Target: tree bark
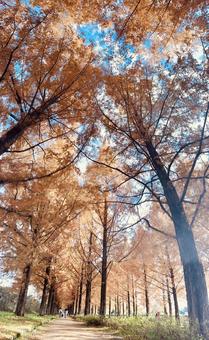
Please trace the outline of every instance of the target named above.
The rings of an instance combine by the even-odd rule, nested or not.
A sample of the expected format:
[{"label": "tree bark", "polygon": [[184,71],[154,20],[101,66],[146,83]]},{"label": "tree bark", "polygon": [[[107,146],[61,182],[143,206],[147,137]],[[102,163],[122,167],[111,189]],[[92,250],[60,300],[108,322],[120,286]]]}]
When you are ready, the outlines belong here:
[{"label": "tree bark", "polygon": [[132,276],[132,301],[133,311],[133,315],[134,317],[136,313],[135,310],[135,295],[134,284],[134,280]]},{"label": "tree bark", "polygon": [[166,277],[166,281],[167,293],[168,304],[169,310],[169,315],[171,318],[172,314],[172,305],[170,293],[170,289],[168,277]]},{"label": "tree bark", "polygon": [[42,297],[40,307],[39,314],[42,316],[46,314],[46,312],[47,296],[49,288],[49,283],[50,267],[50,263],[49,263],[46,268],[45,276],[44,280],[44,284],[42,293]]},{"label": "tree bark", "polygon": [[163,299],[163,306],[164,314],[167,315],[168,315],[166,304],[165,292],[164,285],[162,289]]},{"label": "tree bark", "polygon": [[111,297],[109,297],[109,318],[111,315]]},{"label": "tree bark", "polygon": [[175,229],[177,241],[179,248],[181,260],[183,267],[187,299],[189,319],[198,320],[200,328],[200,332],[204,335],[206,332],[205,325],[207,320],[208,304],[208,296],[206,283],[202,263],[200,262],[196,247],[192,230],[187,219],[182,202],[179,197],[175,188],[167,173],[163,164],[155,148],[151,142],[147,140],[146,145],[152,164],[161,183],[171,214]]},{"label": "tree bark", "polygon": [[116,299],[117,307],[117,316],[120,316],[120,312],[121,314],[120,309],[120,303],[118,294]]},{"label": "tree bark", "polygon": [[80,282],[79,291],[79,295],[78,310],[78,314],[82,313],[81,312],[82,301],[83,287],[83,271],[84,269],[82,264],[81,273]]},{"label": "tree bark", "polygon": [[91,297],[91,286],[92,282],[91,279],[87,279],[86,286],[86,295],[85,302],[84,315],[89,315],[90,313]]},{"label": "tree bark", "polygon": [[52,311],[54,300],[55,291],[54,284],[54,280],[52,280],[52,282],[50,286],[47,305],[46,312],[46,314],[49,315],[53,312]]},{"label": "tree bark", "polygon": [[170,256],[167,245],[166,247],[166,252],[168,264],[168,266],[171,282],[171,286],[173,298],[174,304],[175,316],[176,320],[179,320],[179,309],[177,295],[176,287],[175,282],[174,271],[171,263]]},{"label": "tree bark", "polygon": [[178,303],[177,292],[175,284],[175,281],[174,272],[172,267],[170,267],[170,274],[172,286],[172,290],[174,305],[175,313],[175,317],[178,321],[179,319],[179,308]]},{"label": "tree bark", "polygon": [[91,258],[92,248],[93,234],[94,233],[90,232],[89,245],[88,259],[87,263],[86,274],[86,291],[85,302],[84,315],[88,315],[90,314],[91,296],[92,277],[92,267]]},{"label": "tree bark", "polygon": [[125,315],[125,304],[123,300],[122,305],[122,311],[124,317]]},{"label": "tree bark", "polygon": [[107,233],[108,229],[107,220],[107,202],[105,198],[104,207],[104,212],[103,231],[102,250],[102,263],[101,282],[101,288],[100,307],[100,314],[101,316],[105,316],[106,310],[106,300],[107,280]]},{"label": "tree bark", "polygon": [[145,297],[145,301],[146,311],[146,315],[149,316],[150,309],[149,298],[148,284],[147,279],[147,274],[145,264],[144,267],[144,281]]},{"label": "tree bark", "polygon": [[76,300],[74,314],[75,315],[79,314],[78,313],[79,299],[79,287],[78,285],[76,292]]},{"label": "tree bark", "polygon": [[55,288],[54,287],[52,295],[52,299],[50,309],[50,315],[52,315],[56,314],[57,309],[57,305],[56,292]]},{"label": "tree bark", "polygon": [[19,292],[18,299],[16,307],[15,314],[18,316],[24,316],[28,289],[30,281],[30,279],[32,271],[32,266],[31,264],[27,264],[24,269],[23,271],[23,275],[21,283],[20,291]]},{"label": "tree bark", "polygon": [[130,303],[131,305],[130,300],[130,293],[128,288],[127,295],[127,306],[128,316],[132,315],[131,314],[131,306]]}]

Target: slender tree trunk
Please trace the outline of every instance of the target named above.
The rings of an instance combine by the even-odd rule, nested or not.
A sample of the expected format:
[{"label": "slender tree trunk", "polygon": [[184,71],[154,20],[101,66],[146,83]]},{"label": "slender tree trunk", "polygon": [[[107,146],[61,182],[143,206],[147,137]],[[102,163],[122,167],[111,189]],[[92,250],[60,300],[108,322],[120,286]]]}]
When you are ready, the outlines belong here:
[{"label": "slender tree trunk", "polygon": [[120,316],[120,304],[119,297],[118,294],[116,299],[117,311],[117,316]]},{"label": "slender tree trunk", "polygon": [[138,313],[138,302],[137,295],[137,291],[135,291],[135,314],[137,317]]},{"label": "slender tree trunk", "polygon": [[147,275],[146,268],[144,264],[144,279],[145,295],[145,301],[146,311],[146,315],[149,316],[150,311],[149,296],[148,288]]},{"label": "slender tree trunk", "polygon": [[122,305],[122,311],[124,317],[125,315],[125,305],[123,300]]},{"label": "slender tree trunk", "polygon": [[134,280],[132,276],[132,298],[133,312],[133,316],[135,316],[135,295],[134,284]]},{"label": "slender tree trunk", "polygon": [[117,316],[117,301],[115,296],[114,307],[114,315]]},{"label": "slender tree trunk", "polygon": [[108,229],[107,222],[107,202],[105,197],[104,208],[104,214],[103,229],[103,233],[102,256],[102,263],[101,282],[101,289],[100,308],[100,314],[101,316],[105,316],[106,310],[106,300],[107,280],[107,233]]},{"label": "slender tree trunk", "polygon": [[15,313],[18,316],[24,316],[28,289],[30,281],[30,279],[32,271],[32,266],[31,264],[27,264],[24,269],[23,271],[23,275],[20,289],[17,303]]},{"label": "slender tree trunk", "polygon": [[168,303],[169,309],[169,315],[171,318],[172,314],[172,305],[170,293],[170,289],[168,277],[166,277],[167,294]]},{"label": "slender tree trunk", "polygon": [[174,271],[171,263],[169,251],[167,245],[166,247],[166,252],[168,264],[168,267],[171,281],[171,285],[173,298],[174,303],[175,317],[178,321],[179,319],[179,308],[178,304],[177,293],[176,289],[175,280]]},{"label": "slender tree trunk", "polygon": [[45,274],[44,283],[42,294],[42,297],[40,307],[39,313],[41,316],[46,314],[46,310],[47,298],[48,291],[50,270],[50,267],[51,259],[48,265],[47,265]]},{"label": "slender tree trunk", "polygon": [[78,313],[79,299],[79,285],[77,286],[76,295],[76,299],[75,308],[74,315],[77,315]]},{"label": "slender tree trunk", "polygon": [[131,308],[130,297],[130,293],[128,289],[127,294],[127,306],[128,316],[132,315],[131,314]]},{"label": "slender tree trunk", "polygon": [[109,297],[109,318],[111,315],[111,297]]},{"label": "slender tree trunk", "polygon": [[163,285],[162,291],[163,297],[163,304],[164,314],[167,315],[168,315],[166,304],[165,290]]},{"label": "slender tree trunk", "polygon": [[82,301],[83,287],[83,271],[84,269],[82,264],[81,275],[80,280],[79,293],[79,297],[78,310],[78,314],[82,313],[81,312]]},{"label": "slender tree trunk", "polygon": [[92,283],[90,279],[87,279],[86,286],[86,295],[85,302],[84,315],[86,315],[90,314],[91,297],[91,287]]},{"label": "slender tree trunk", "polygon": [[92,248],[93,234],[91,231],[89,241],[89,249],[87,265],[86,272],[87,279],[86,280],[86,293],[85,302],[84,315],[86,315],[90,314],[91,296],[92,278],[92,267],[91,258]]},{"label": "slender tree trunk", "polygon": [[187,297],[188,311],[189,319],[198,320],[200,326],[200,330],[202,334],[206,333],[205,325],[207,320],[208,308],[208,296],[206,283],[202,263],[200,262],[196,247],[192,230],[187,219],[182,202],[178,195],[176,190],[166,171],[164,166],[155,148],[151,142],[147,140],[146,144],[151,160],[162,186],[172,217],[174,225],[182,263],[183,267],[185,284]]},{"label": "slender tree trunk", "polygon": [[178,303],[177,292],[175,282],[174,272],[172,267],[170,267],[170,274],[172,286],[172,290],[174,303],[175,313],[175,317],[178,321],[179,319],[179,308]]}]

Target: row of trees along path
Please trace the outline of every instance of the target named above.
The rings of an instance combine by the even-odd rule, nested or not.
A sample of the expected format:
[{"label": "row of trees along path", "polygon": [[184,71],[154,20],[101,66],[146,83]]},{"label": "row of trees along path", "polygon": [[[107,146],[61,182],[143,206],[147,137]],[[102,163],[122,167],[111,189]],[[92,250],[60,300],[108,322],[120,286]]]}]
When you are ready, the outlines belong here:
[{"label": "row of trees along path", "polygon": [[[101,315],[108,313],[135,315],[144,307],[148,316],[156,296],[165,313],[172,314],[174,305],[175,315],[179,319],[178,294],[184,296],[185,289],[189,320],[198,322],[200,333],[206,336],[208,316],[208,297],[205,273],[208,266],[208,228],[206,224],[208,193],[208,120],[207,83],[206,4],[202,1],[188,1],[162,2],[125,0],[122,4],[114,1],[91,1],[91,11],[87,2],[80,7],[77,1],[63,1],[61,5],[54,1],[31,0],[29,4],[16,1],[0,1],[1,21],[0,51],[1,133],[0,140],[1,168],[1,256],[4,272],[14,272],[14,286],[19,292],[16,310],[17,315],[24,315],[29,284],[33,284],[42,294],[40,314],[51,313],[63,304],[75,313],[99,311]],[[95,35],[88,34],[94,28]]]}]

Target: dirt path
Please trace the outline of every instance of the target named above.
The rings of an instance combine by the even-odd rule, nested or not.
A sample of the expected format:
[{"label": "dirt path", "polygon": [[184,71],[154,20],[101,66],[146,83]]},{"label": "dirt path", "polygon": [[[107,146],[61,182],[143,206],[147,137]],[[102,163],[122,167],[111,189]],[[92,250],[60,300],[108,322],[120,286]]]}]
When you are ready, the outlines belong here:
[{"label": "dirt path", "polygon": [[111,340],[118,339],[122,339],[122,338],[108,334],[105,334],[103,329],[99,328],[87,327],[83,322],[79,322],[69,319],[58,319],[45,326],[41,328],[28,340],[65,340],[69,339],[74,340],[96,340],[107,339]]}]

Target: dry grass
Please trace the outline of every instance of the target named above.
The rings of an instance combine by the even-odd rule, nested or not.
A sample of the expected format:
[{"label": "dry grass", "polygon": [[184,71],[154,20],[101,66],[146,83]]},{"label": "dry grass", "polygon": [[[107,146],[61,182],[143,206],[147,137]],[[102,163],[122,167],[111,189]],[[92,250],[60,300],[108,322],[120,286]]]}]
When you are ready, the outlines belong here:
[{"label": "dry grass", "polygon": [[46,316],[42,317],[36,314],[26,314],[25,317],[17,317],[14,313],[6,312],[0,312],[0,340],[16,339],[21,338],[28,334],[38,327],[50,321],[53,317],[51,316]]},{"label": "dry grass", "polygon": [[166,318],[162,318],[159,320],[153,317],[119,317],[103,318],[103,319],[98,316],[89,316],[85,317],[79,318],[86,322],[87,325],[92,326],[104,326],[109,327],[109,329],[117,331],[117,334],[122,336],[125,340],[198,340],[202,339],[198,334],[194,326],[193,331],[189,327],[188,321],[182,319],[180,323],[176,323],[175,319]]}]

